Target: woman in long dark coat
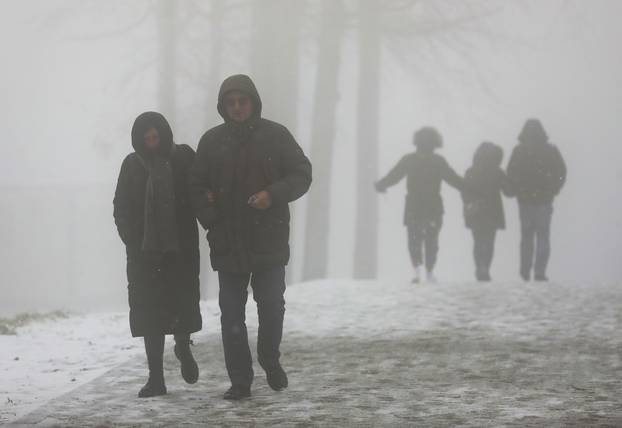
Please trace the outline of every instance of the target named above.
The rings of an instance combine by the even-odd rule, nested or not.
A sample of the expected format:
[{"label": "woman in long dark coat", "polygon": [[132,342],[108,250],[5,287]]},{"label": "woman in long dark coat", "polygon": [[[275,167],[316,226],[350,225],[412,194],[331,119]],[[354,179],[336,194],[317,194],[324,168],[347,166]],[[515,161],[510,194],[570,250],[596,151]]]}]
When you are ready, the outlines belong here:
[{"label": "woman in long dark coat", "polygon": [[165,334],[175,334],[175,354],[181,363],[181,372],[185,382],[194,383],[198,380],[198,368],[190,350],[190,334],[201,329],[202,323],[199,305],[199,260],[198,229],[189,198],[187,178],[189,169],[195,159],[195,152],[187,145],[174,144],[172,131],[166,119],[159,113],[147,112],[139,115],[133,126],[131,134],[134,151],[125,158],[122,164],[114,199],[114,218],[120,237],[126,246],[127,258],[127,269],[131,332],[134,337],[144,337],[149,373],[147,384],[139,391],[139,398],[167,394],[163,373],[163,355]]},{"label": "woman in long dark coat", "polygon": [[491,281],[490,270],[494,252],[496,234],[497,230],[505,229],[505,218],[502,197],[502,193],[511,197],[511,189],[506,175],[501,168],[503,156],[503,149],[499,146],[490,142],[483,142],[476,150],[473,160],[473,165],[466,171],[464,180],[466,189],[463,193],[465,226],[472,231],[474,245],[473,253],[476,270],[475,275],[477,280],[485,282]]}]

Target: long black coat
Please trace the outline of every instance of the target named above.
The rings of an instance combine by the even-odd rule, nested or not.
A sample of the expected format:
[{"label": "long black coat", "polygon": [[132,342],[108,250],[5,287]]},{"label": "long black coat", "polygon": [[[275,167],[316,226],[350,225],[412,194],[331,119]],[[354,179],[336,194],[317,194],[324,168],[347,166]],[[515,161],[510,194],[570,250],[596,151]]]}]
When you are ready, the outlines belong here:
[{"label": "long black coat", "polygon": [[[216,271],[237,272],[251,272],[287,264],[290,256],[289,241],[290,212],[288,204],[305,194],[310,186],[312,178],[311,164],[289,131],[280,124],[261,118],[261,101],[253,83],[247,76],[238,75],[225,80],[220,91],[218,109],[226,122],[207,131],[200,140],[195,161],[190,176],[192,195],[198,220],[207,231],[212,266]],[[226,93],[235,90],[251,95],[254,106],[254,117],[244,124],[236,124],[229,120],[223,108],[223,98]],[[250,207],[247,202],[250,196],[262,190],[268,191],[272,198],[272,206],[266,210],[260,210]],[[207,191],[214,192],[217,200],[213,203],[208,202]]]},{"label": "long black coat", "polygon": [[[114,198],[114,218],[120,236],[126,246],[128,288],[130,312],[130,326],[133,337],[156,334],[192,333],[200,330],[202,325],[199,303],[199,259],[198,228],[191,205],[188,188],[188,172],[195,158],[194,150],[186,145],[176,145],[171,153],[172,132],[164,117],[156,113],[147,113],[138,117],[132,133],[132,142],[135,152],[128,155],[122,163]],[[177,232],[179,243],[179,253],[175,255],[170,254],[158,260],[147,256],[141,251],[143,236],[146,185],[148,174],[139,157],[144,150],[143,141],[144,131],[154,126],[160,134],[160,143],[164,152],[169,153],[174,180]]]}]

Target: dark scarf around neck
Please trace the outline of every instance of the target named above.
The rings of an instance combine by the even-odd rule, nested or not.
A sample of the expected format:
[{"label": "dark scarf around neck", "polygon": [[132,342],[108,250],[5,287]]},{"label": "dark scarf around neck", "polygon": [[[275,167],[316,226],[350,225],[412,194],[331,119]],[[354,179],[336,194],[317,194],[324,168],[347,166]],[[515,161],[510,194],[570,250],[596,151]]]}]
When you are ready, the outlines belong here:
[{"label": "dark scarf around neck", "polygon": [[175,253],[179,251],[179,239],[177,229],[175,194],[172,160],[175,149],[174,143],[168,156],[157,155],[148,157],[138,156],[148,175],[145,194],[144,227],[143,240],[141,249],[145,253],[156,255],[162,255],[168,253]]}]

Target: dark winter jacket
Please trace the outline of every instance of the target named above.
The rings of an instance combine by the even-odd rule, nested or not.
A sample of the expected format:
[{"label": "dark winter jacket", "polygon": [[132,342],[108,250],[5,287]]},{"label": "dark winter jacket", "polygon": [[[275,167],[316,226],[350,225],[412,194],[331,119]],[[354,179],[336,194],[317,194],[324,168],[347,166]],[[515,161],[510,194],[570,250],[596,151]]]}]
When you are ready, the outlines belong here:
[{"label": "dark winter jacket", "polygon": [[548,137],[539,121],[535,119],[530,119],[526,123],[519,137],[519,143],[514,149],[507,167],[507,176],[516,193],[519,203],[538,204],[544,204],[551,203],[556,195],[560,192],[566,180],[566,165],[557,147],[548,141]]},{"label": "dark winter jacket", "polygon": [[[291,134],[283,125],[261,118],[261,99],[249,76],[237,75],[225,80],[221,86],[218,103],[218,111],[226,122],[205,132],[199,143],[196,160],[191,171],[191,188],[194,207],[198,220],[208,232],[207,237],[210,248],[210,258],[214,269],[229,272],[250,272],[287,264],[289,259],[289,230],[290,214],[288,204],[306,193],[311,183],[312,171],[310,162]],[[254,116],[242,125],[228,119],[223,103],[224,96],[231,91],[239,91],[250,95],[254,106]],[[247,205],[249,197],[262,190],[268,191],[272,198],[272,206],[266,210],[258,210]],[[215,193],[215,202],[208,202],[207,191]]]},{"label": "dark winter jacket", "polygon": [[[188,145],[175,145],[171,129],[163,116],[154,112],[147,112],[137,118],[132,131],[132,144],[135,151],[127,156],[122,163],[114,198],[114,217],[119,235],[126,246],[131,331],[135,337],[155,333],[189,333],[201,330],[201,317],[199,307],[199,262],[198,229],[190,201],[188,186],[188,172],[196,154]],[[143,251],[145,224],[145,204],[147,193],[148,170],[145,164],[150,155],[146,152],[143,141],[145,132],[152,127],[158,131],[160,139],[160,155],[171,163],[175,212],[173,217],[175,224],[165,226],[174,229],[177,242],[177,251],[160,254]]]},{"label": "dark winter jacket", "polygon": [[500,167],[503,156],[502,148],[491,143],[483,143],[477,149],[473,160],[473,164],[465,173],[465,189],[462,194],[464,205],[464,215],[466,227],[479,230],[484,229],[505,229],[505,217],[501,193],[511,195],[511,189],[505,173]]},{"label": "dark winter jacket", "polygon": [[377,189],[381,191],[399,182],[402,178],[407,177],[407,192],[404,219],[404,224],[408,225],[420,222],[427,222],[440,219],[444,213],[444,209],[440,191],[443,180],[453,187],[461,190],[463,186],[463,181],[449,165],[443,157],[430,151],[419,149],[415,152],[404,156],[387,175],[376,183]]}]

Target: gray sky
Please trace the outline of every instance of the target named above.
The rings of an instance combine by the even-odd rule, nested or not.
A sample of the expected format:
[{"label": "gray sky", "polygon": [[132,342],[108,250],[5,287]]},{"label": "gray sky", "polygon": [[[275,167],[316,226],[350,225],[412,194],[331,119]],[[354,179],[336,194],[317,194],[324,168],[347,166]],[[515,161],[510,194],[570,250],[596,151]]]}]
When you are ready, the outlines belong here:
[{"label": "gray sky", "polygon": [[[385,49],[383,54],[380,120],[380,169],[383,174],[409,149],[412,132],[422,125],[436,125],[446,138],[442,154],[461,175],[469,165],[474,149],[482,140],[492,140],[504,147],[507,160],[523,122],[529,117],[539,117],[570,168],[567,185],[555,206],[550,276],[562,280],[620,281],[622,270],[618,259],[622,248],[619,189],[622,182],[620,113],[622,109],[622,58],[619,54],[622,2],[614,0],[578,1],[500,1],[497,12],[485,19],[486,28],[498,38],[483,36],[467,52],[470,64],[441,50],[447,61],[442,63],[427,60],[418,41],[402,53],[407,60],[424,63],[425,74],[416,73]],[[134,119],[141,111],[157,109],[155,66],[145,61],[155,50],[154,24],[147,22],[121,36],[89,37],[107,29],[124,27],[139,18],[145,2],[105,2],[0,0],[0,51],[4,54],[0,75],[3,88],[0,104],[0,122],[3,131],[0,182],[12,205],[4,210],[3,240],[12,244],[3,250],[2,292],[12,296],[11,285],[32,282],[23,270],[50,272],[51,281],[87,281],[93,269],[98,273],[91,289],[124,288],[123,248],[115,235],[111,201],[120,162],[130,149],[129,130]],[[340,81],[337,142],[334,164],[340,168],[332,197],[331,277],[348,277],[352,270],[355,175],[353,156],[355,148],[356,52],[354,33],[347,32]],[[439,278],[454,281],[472,278],[471,237],[463,225],[460,197],[453,189],[444,188],[446,211],[438,270]],[[380,276],[405,280],[411,273],[401,221],[405,188],[400,184],[381,197]],[[179,78],[177,84],[179,99],[177,119],[172,125],[178,141],[195,147],[201,134],[220,119],[207,97],[221,83]],[[66,205],[46,200],[43,213],[22,187],[55,189],[62,194],[65,185],[97,185],[100,191],[77,195],[75,224],[88,231],[68,240],[64,227]],[[504,200],[509,229],[499,235],[493,274],[501,280],[516,280],[518,257],[518,227],[515,200]],[[306,149],[309,145],[315,58],[312,40],[300,61],[301,93],[292,99],[300,108],[296,136]],[[222,76],[248,71],[247,49],[229,51],[220,71]],[[294,250],[300,247],[305,201],[297,202]],[[81,267],[65,275],[59,258],[72,257]],[[247,16],[243,14],[229,28],[245,28]],[[82,257],[89,252],[101,253],[102,263]],[[299,269],[300,259],[295,258],[291,268]],[[258,84],[261,93],[271,90]]]}]

